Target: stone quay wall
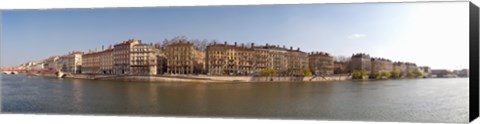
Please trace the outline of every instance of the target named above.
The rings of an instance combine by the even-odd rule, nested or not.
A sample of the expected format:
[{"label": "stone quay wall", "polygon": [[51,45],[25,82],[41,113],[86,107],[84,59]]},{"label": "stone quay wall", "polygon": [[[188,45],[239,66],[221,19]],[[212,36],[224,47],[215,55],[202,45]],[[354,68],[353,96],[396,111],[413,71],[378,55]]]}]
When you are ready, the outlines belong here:
[{"label": "stone quay wall", "polygon": [[68,78],[83,79],[102,80],[108,80],[131,81],[144,81],[163,82],[167,81],[182,82],[236,82],[283,82],[300,81],[304,82],[321,81],[330,81],[347,80],[351,78],[347,75],[337,75],[321,77],[274,77],[252,76],[212,76],[202,75],[180,76],[145,76],[123,75],[97,75],[75,74],[70,74],[65,77]]}]

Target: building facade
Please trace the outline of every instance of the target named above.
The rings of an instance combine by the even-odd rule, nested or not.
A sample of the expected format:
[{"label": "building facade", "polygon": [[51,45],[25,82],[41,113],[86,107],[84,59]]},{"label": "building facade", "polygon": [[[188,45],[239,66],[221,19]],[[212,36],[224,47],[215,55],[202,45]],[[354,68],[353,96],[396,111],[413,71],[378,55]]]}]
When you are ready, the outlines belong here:
[{"label": "building facade", "polygon": [[42,63],[44,63],[44,69],[51,70],[56,70],[60,69],[60,66],[58,64],[59,61],[58,61],[60,57],[58,56],[52,56],[48,58],[43,61]]},{"label": "building facade", "polygon": [[121,43],[115,44],[113,50],[113,60],[114,58],[113,65],[113,73],[116,74],[129,74],[130,69],[130,65],[131,59],[130,57],[131,47],[138,44],[142,44],[140,40],[130,39],[131,40],[124,41]]},{"label": "building facade", "polygon": [[304,70],[309,68],[308,67],[309,58],[308,54],[302,51],[301,52],[299,48],[295,50],[291,46],[287,53],[287,68],[288,76],[305,76],[304,71]]},{"label": "building facade", "polygon": [[98,52],[90,51],[87,53],[82,55],[82,71],[80,71],[84,74],[99,74],[101,73],[100,68],[101,67],[100,60],[100,53]]},{"label": "building facade", "polygon": [[81,73],[82,61],[82,55],[85,53],[81,52],[74,52],[70,54],[68,58],[68,67],[67,71],[71,73],[77,73],[75,74]]},{"label": "building facade", "polygon": [[158,49],[151,45],[143,44],[139,44],[131,47],[131,53],[130,58],[131,56],[130,69],[130,73],[134,75],[157,75],[157,65],[158,67],[157,59],[157,55],[160,51]]},{"label": "building facade", "polygon": [[409,72],[413,72],[418,70],[417,65],[414,63],[407,63],[409,62],[405,63],[406,67],[406,71]]},{"label": "building facade", "polygon": [[303,75],[303,69],[306,69],[308,65],[308,59],[307,54],[299,49],[295,50],[291,49],[287,49],[284,47],[275,46],[266,44],[265,46],[256,46],[252,43],[251,45],[247,45],[243,44],[239,45],[236,42],[232,45],[226,42],[222,44],[213,43],[208,46],[206,52],[206,62],[207,70],[210,75],[258,75],[259,71],[270,68],[275,70],[277,76],[294,76]]},{"label": "building facade", "polygon": [[68,64],[68,55],[70,54],[65,54],[67,55],[59,56],[58,62],[57,60],[57,66],[60,68],[57,70],[64,72],[68,72],[68,66],[67,68]]},{"label": "building facade", "polygon": [[432,71],[430,67],[426,66],[420,66],[422,67],[418,67],[421,72],[422,72],[425,77],[431,77],[431,75]]},{"label": "building facade", "polygon": [[254,63],[253,56],[254,51],[251,47],[249,48],[243,44],[238,46],[235,41],[234,45],[230,45],[225,42],[224,44],[220,44],[214,43],[207,46],[206,53],[206,66],[207,70],[210,75],[250,75],[254,72],[253,63]]},{"label": "building facade", "polygon": [[100,73],[103,74],[113,74],[114,57],[113,53],[113,48],[111,46],[106,49],[105,49],[100,52],[99,51],[100,61]]},{"label": "building facade", "polygon": [[371,74],[381,73],[385,72],[389,72],[387,73],[393,72],[393,65],[392,61],[387,59],[381,58],[371,58]]},{"label": "building facade", "polygon": [[276,76],[286,76],[289,74],[288,71],[288,60],[287,56],[288,54],[288,50],[284,48],[282,48],[278,46],[266,44],[265,46],[255,46],[253,47],[255,56],[255,65],[254,67],[256,71],[269,68],[276,70]]},{"label": "building facade", "polygon": [[403,62],[394,62],[393,65],[394,65],[393,67],[393,71],[396,71],[400,73],[401,77],[402,77],[406,76],[407,71],[407,67],[405,63]]},{"label": "building facade", "polygon": [[365,71],[369,73],[371,72],[371,59],[369,55],[367,54],[361,53],[356,54],[352,55],[349,65],[349,69],[351,72],[356,71]]},{"label": "building facade", "polygon": [[454,73],[459,77],[469,77],[469,69],[460,69],[462,70],[458,70]]},{"label": "building facade", "polygon": [[312,52],[308,54],[308,58],[309,68],[312,73],[316,75],[330,75],[334,74],[334,62],[333,58],[329,53],[321,52]]},{"label": "building facade", "polygon": [[63,56],[59,57],[58,65],[59,65],[61,71],[65,73],[81,73],[82,59],[83,52],[75,51],[77,52],[71,52]]},{"label": "building facade", "polygon": [[69,53],[62,56],[59,56],[59,58],[56,63],[57,66],[59,71],[61,71],[65,73],[80,73],[81,69],[81,60],[83,52],[69,52]]},{"label": "building facade", "polygon": [[433,69],[431,74],[432,74],[433,77],[439,77],[443,78],[452,77],[456,77],[456,75],[451,71],[444,69]]},{"label": "building facade", "polygon": [[165,48],[165,54],[167,58],[167,73],[172,74],[198,74],[202,73],[204,69],[204,65],[205,57],[204,53],[193,46],[193,43],[191,43],[185,40],[180,40],[179,42],[168,44]]}]

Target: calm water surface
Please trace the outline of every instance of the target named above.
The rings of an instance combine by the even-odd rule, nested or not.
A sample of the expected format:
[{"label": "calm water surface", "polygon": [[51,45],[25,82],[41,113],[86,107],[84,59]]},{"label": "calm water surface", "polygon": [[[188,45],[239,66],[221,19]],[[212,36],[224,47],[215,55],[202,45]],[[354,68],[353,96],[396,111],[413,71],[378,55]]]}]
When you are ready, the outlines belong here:
[{"label": "calm water surface", "polygon": [[436,79],[416,79],[369,81],[311,82],[273,83],[218,83],[212,84],[177,82],[128,82],[69,79],[61,79],[20,75],[1,75],[2,112],[15,113],[77,114],[116,115],[135,115],[225,117],[308,119],[321,120],[348,120],[426,122],[445,122],[468,123],[468,103],[469,97],[468,78]]}]

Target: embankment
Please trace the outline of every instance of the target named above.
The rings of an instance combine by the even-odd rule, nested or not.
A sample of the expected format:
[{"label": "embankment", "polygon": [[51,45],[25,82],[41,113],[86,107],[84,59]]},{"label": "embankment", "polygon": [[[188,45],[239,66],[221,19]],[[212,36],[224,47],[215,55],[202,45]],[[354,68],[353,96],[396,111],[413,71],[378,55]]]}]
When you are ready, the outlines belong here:
[{"label": "embankment", "polygon": [[178,76],[145,76],[123,75],[104,75],[82,74],[68,74],[65,78],[87,79],[98,80],[109,80],[132,81],[145,81],[162,82],[166,81],[189,82],[205,82],[203,83],[212,82],[284,82],[299,81],[308,82],[327,81],[331,81],[346,80],[351,78],[346,75],[336,75],[321,77],[286,77],[282,76],[276,77],[251,76],[214,76],[200,75]]}]

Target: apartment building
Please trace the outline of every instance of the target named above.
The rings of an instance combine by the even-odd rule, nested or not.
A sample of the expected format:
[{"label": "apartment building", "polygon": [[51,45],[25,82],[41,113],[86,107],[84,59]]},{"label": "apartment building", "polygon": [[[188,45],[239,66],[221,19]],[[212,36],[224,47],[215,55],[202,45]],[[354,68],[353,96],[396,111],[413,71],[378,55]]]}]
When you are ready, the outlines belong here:
[{"label": "apartment building", "polygon": [[115,44],[113,50],[113,73],[116,74],[129,74],[130,69],[130,65],[131,59],[130,57],[131,47],[142,43],[141,42],[140,40],[130,39],[131,40],[124,41],[121,43]]},{"label": "apartment building", "polygon": [[324,52],[312,52],[308,54],[309,69],[313,72],[312,73],[316,75],[330,75],[334,74],[334,61],[332,56],[329,55],[331,54]]}]

